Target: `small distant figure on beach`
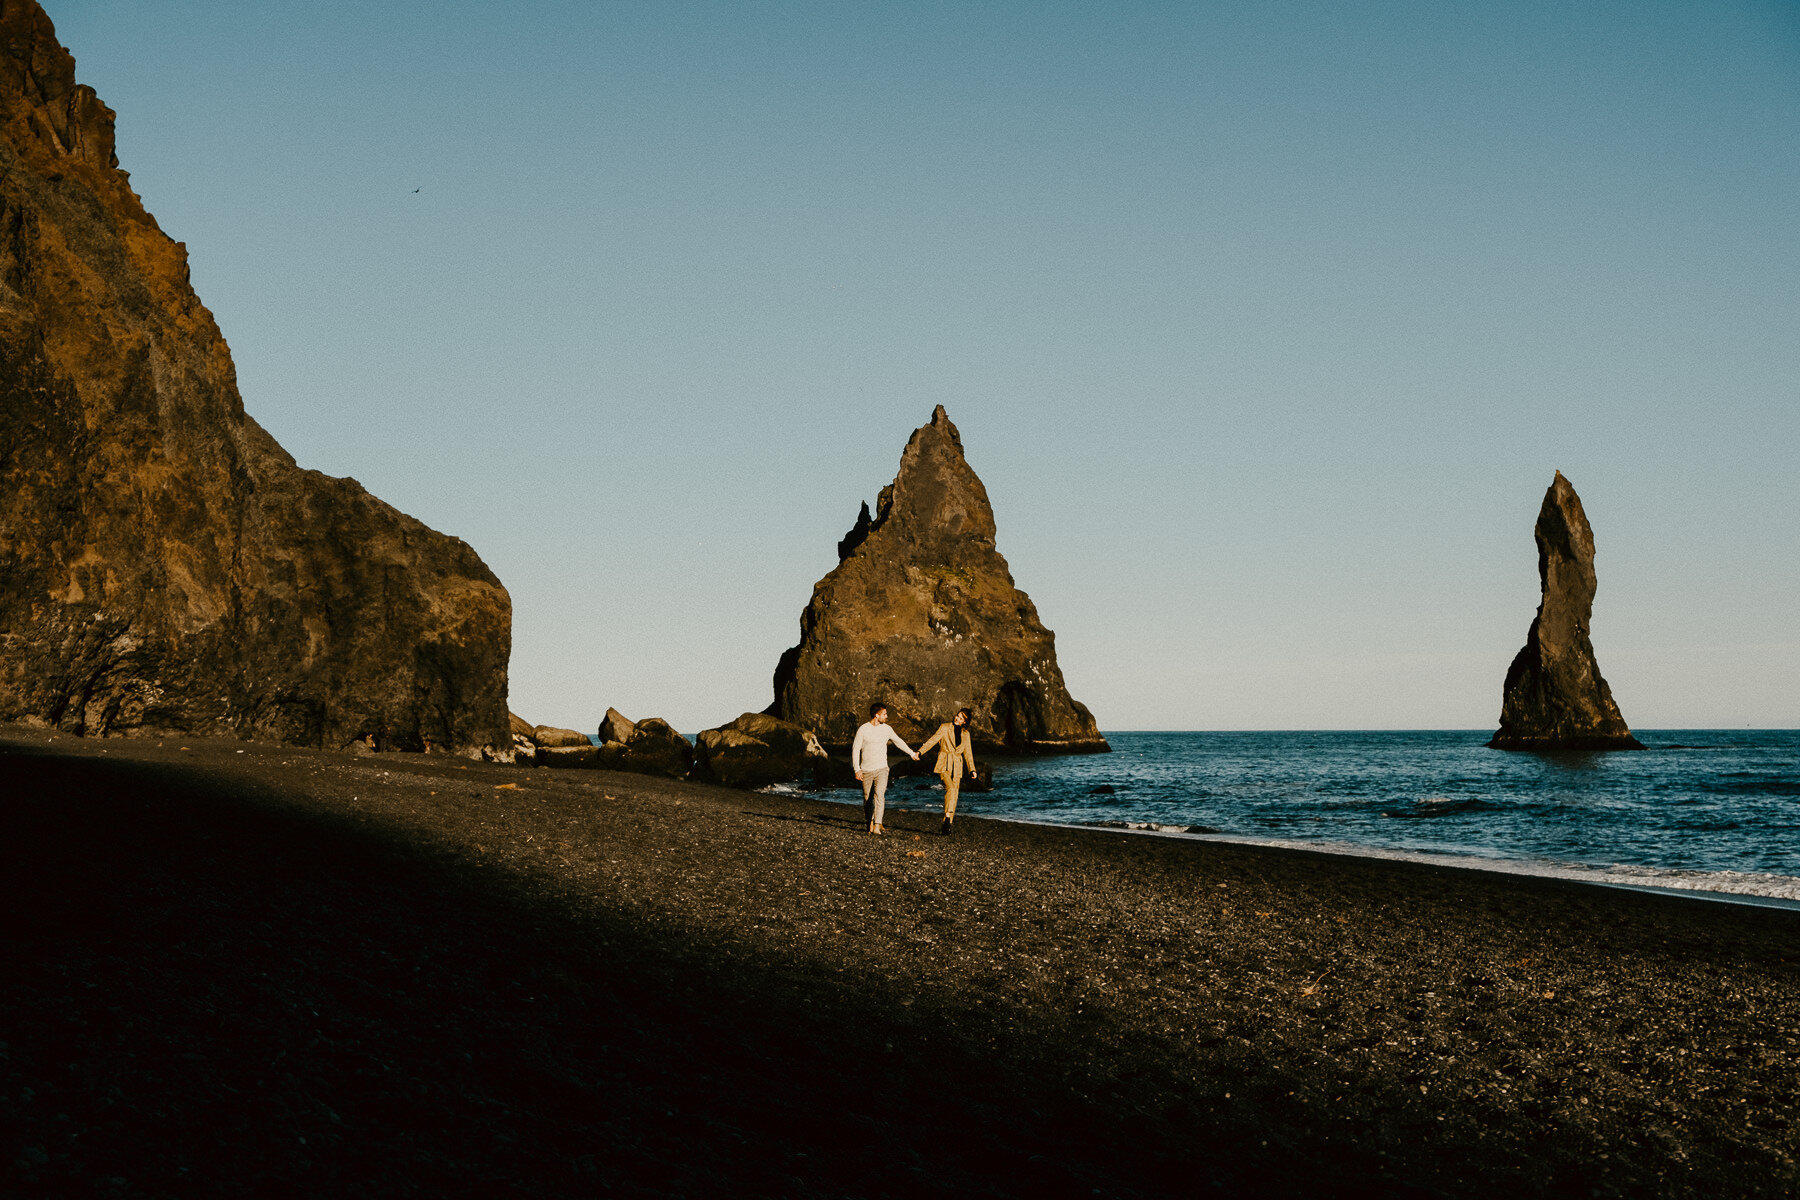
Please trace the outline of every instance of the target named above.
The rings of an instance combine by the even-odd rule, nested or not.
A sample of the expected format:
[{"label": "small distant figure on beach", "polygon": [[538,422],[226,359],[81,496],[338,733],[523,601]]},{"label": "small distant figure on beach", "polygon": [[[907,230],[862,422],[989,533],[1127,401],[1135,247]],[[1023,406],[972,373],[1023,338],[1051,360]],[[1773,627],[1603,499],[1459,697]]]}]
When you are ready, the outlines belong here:
[{"label": "small distant figure on beach", "polygon": [[944,815],[939,834],[946,836],[951,834],[962,779],[966,770],[971,777],[977,772],[973,757],[970,727],[973,712],[965,707],[958,711],[951,722],[944,723],[920,748],[920,754],[936,746],[940,747],[934,770],[944,784]]},{"label": "small distant figure on beach", "polygon": [[888,724],[888,710],[884,703],[876,702],[870,706],[870,719],[858,729],[852,744],[852,764],[857,780],[862,784],[865,817],[870,834],[882,835],[885,804],[885,792],[889,776],[886,747],[891,742],[916,761],[921,757],[909,747]]}]

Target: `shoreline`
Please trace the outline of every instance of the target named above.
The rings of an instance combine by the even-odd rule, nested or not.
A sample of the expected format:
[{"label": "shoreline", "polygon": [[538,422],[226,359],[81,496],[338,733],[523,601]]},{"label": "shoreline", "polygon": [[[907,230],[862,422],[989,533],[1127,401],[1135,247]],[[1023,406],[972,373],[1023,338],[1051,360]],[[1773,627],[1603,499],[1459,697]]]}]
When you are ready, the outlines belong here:
[{"label": "shoreline", "polygon": [[870,838],[841,803],[592,771],[524,770],[414,754],[358,757],[250,743],[93,741],[0,729],[9,978],[0,978],[0,1085],[23,1179],[41,1192],[105,1189],[115,1176],[144,1194],[430,1195],[458,1182],[497,1194],[1040,1195],[1780,1195],[1800,1184],[1800,921],[1789,911],[1482,871],[1180,837],[1103,838],[1095,830],[960,815],[955,837],[937,838],[932,808],[896,796],[887,838]]},{"label": "shoreline", "polygon": [[[1585,885],[1800,912],[1800,895],[1792,896],[1621,880],[1601,877],[1606,870],[1631,870],[1682,875],[1677,869],[1617,866],[1610,868],[1588,867],[1541,860],[1512,860],[1419,851],[1399,851],[1355,846],[1347,843],[1313,843],[1296,840],[1262,839],[1223,834],[1209,834],[1150,828],[1127,828],[1110,831],[1298,851],[1340,857],[1416,863],[1498,875],[1560,880]],[[1800,878],[1774,875],[1754,875],[1747,878],[1775,880],[1800,890]],[[1719,872],[1686,872],[1705,879],[1718,876]],[[1069,825],[1070,829],[1107,829],[1103,826]],[[1024,820],[1020,818],[991,818],[1003,820]]]},{"label": "shoreline", "polygon": [[[1316,842],[1297,839],[1262,838],[1219,832],[1195,832],[1189,827],[1163,826],[1153,822],[1127,822],[1087,823],[1037,819],[1019,816],[979,814],[982,820],[1066,829],[1081,832],[1125,834],[1304,852],[1332,857],[1414,863],[1507,876],[1561,880],[1574,883],[1800,912],[1800,877],[1762,873],[1706,871],[1618,864],[1606,868],[1548,860],[1504,859],[1475,855],[1367,847],[1345,842]],[[1607,871],[1636,872],[1653,879],[1660,876],[1689,876],[1699,880],[1719,880],[1722,875],[1752,881],[1748,886],[1782,887],[1789,892],[1743,891],[1606,877]],[[832,793],[851,791],[842,787],[805,789],[778,786],[758,790],[759,794],[812,798],[857,808],[861,799],[831,800]],[[966,793],[958,818],[978,815],[980,795]]]}]

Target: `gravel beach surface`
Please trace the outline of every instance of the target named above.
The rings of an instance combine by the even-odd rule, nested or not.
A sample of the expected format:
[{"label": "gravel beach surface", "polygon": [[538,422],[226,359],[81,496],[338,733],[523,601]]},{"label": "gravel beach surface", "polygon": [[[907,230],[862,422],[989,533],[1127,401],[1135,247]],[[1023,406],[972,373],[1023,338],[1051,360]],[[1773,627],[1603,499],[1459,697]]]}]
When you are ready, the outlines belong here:
[{"label": "gravel beach surface", "polygon": [[897,782],[888,836],[861,833],[859,808],[586,770],[526,770],[416,754],[359,757],[218,740],[87,740],[13,727],[0,731],[1,872],[6,888],[0,981],[0,1165],[12,1194],[39,1196],[880,1195],[1790,1195],[1800,1188],[1800,913],[1416,864],[960,818],[955,837],[936,837],[935,793]]}]

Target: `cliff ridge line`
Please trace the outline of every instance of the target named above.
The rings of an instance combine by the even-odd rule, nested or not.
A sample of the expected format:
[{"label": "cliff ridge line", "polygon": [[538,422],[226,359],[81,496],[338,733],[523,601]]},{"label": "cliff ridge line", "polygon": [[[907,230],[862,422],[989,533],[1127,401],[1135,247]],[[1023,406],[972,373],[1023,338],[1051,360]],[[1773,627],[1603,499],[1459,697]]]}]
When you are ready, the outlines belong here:
[{"label": "cliff ridge line", "polygon": [[226,340],[190,285],[186,248],[163,233],[116,164],[113,112],[75,78],[75,64],[34,0],[0,4],[0,473],[0,717],[87,734],[170,733],[219,734],[326,747],[360,744],[511,757],[505,686],[512,610],[505,589],[469,547],[384,504],[353,481],[302,469],[244,410]]}]

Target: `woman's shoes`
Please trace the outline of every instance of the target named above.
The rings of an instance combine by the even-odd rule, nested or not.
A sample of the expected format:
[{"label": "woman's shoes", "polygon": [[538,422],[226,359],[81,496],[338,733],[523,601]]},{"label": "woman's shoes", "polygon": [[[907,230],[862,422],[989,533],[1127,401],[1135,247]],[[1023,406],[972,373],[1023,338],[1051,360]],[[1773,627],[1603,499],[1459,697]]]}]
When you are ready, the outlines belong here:
[{"label": "woman's shoes", "polygon": [[869,828],[869,833],[873,835],[882,835],[884,831],[882,824],[871,822]]},{"label": "woman's shoes", "polygon": [[953,830],[953,820],[949,817],[945,817],[942,822],[939,832],[940,835],[945,836],[951,835]]}]

